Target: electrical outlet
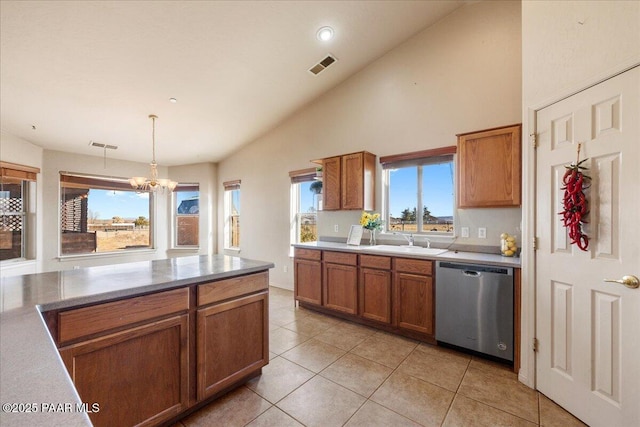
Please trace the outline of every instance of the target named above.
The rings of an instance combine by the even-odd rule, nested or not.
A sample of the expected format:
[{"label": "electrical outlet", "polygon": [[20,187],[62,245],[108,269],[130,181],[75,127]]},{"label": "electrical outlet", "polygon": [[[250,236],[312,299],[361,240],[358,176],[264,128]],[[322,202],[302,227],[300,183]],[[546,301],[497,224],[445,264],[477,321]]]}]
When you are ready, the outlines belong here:
[{"label": "electrical outlet", "polygon": [[334,232],[337,232],[335,233],[339,232],[339,226],[340,225],[336,224],[334,226]]},{"label": "electrical outlet", "polygon": [[284,265],[286,266],[283,266],[283,272],[286,273],[288,272],[288,266]]},{"label": "electrical outlet", "polygon": [[486,238],[486,229],[485,227],[482,227],[478,228],[478,238]]},{"label": "electrical outlet", "polygon": [[469,227],[461,227],[461,237],[464,238],[469,238]]}]

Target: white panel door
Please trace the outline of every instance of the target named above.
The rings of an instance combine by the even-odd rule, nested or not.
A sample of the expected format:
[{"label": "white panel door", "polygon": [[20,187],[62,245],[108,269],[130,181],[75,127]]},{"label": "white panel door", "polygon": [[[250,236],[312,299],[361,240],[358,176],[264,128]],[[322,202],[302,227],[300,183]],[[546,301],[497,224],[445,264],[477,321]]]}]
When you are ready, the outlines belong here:
[{"label": "white panel door", "polygon": [[[591,426],[640,426],[640,290],[604,281],[630,275],[640,276],[640,66],[635,68],[541,110],[536,113],[536,131],[539,145],[536,156],[536,231],[539,241],[536,259],[536,334],[539,342],[536,373],[537,389]],[[571,242],[558,214],[562,211],[564,166],[576,160],[577,143],[582,143],[581,159],[588,158],[584,165],[590,169],[585,173],[593,178],[591,188],[585,191],[591,209],[584,230],[590,239],[588,250],[584,252]]]}]

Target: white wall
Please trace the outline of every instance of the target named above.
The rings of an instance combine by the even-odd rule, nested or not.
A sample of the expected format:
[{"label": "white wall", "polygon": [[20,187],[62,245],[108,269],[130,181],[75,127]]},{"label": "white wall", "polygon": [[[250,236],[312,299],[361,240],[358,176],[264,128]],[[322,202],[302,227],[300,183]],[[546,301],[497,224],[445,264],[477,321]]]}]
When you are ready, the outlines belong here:
[{"label": "white wall", "polygon": [[[535,1],[525,0],[522,4],[522,14],[523,134],[528,135],[536,131],[532,118],[535,110],[560,99],[640,62],[640,1]],[[522,367],[519,380],[531,386],[535,383],[534,355],[530,345],[535,334],[535,266],[533,253],[525,247],[522,258],[523,285],[522,290]],[[528,241],[534,238],[535,186],[535,153],[531,145],[525,143],[523,153],[523,236]]]},{"label": "white wall", "polygon": [[[466,5],[385,55],[313,103],[302,109],[268,133],[220,163],[218,182],[241,178],[241,256],[275,262],[276,267],[271,273],[271,281],[276,285],[291,289],[293,285],[292,262],[289,256],[289,194],[290,182],[287,171],[311,167],[310,160],[363,150],[382,156],[457,144],[455,134],[521,122],[521,63],[520,2],[486,1]],[[521,209],[496,209],[481,219],[482,224],[476,224],[474,215],[462,215],[467,223],[458,224],[472,227],[485,226],[495,234],[481,243],[497,245],[502,225],[519,226]],[[353,212],[322,213],[320,227],[333,229],[333,223],[340,224],[339,237],[347,237],[349,224],[357,223],[360,211]],[[218,229],[223,230],[222,192],[220,192]],[[377,210],[380,210],[380,174],[377,175]],[[217,244],[222,247],[222,234],[220,230]]]},{"label": "white wall", "polygon": [[[35,217],[27,219],[35,224],[35,236],[31,236],[29,244],[35,246],[35,258],[24,262],[3,262],[0,266],[0,276],[5,276],[35,273],[41,271],[42,247],[42,234],[38,231],[42,230],[43,215],[39,207],[43,206],[42,199],[42,174],[37,174],[35,201]],[[8,162],[42,169],[42,157],[43,149],[23,139],[19,138],[4,131],[0,131],[0,160]]]}]

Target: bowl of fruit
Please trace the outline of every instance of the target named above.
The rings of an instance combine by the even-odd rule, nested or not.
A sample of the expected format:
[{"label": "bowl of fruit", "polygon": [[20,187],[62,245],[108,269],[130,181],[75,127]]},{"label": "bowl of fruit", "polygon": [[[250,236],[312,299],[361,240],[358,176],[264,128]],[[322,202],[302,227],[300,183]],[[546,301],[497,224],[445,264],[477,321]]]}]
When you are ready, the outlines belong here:
[{"label": "bowl of fruit", "polygon": [[507,233],[503,233],[500,235],[501,243],[501,252],[502,256],[512,257],[517,255],[517,249],[516,237]]}]

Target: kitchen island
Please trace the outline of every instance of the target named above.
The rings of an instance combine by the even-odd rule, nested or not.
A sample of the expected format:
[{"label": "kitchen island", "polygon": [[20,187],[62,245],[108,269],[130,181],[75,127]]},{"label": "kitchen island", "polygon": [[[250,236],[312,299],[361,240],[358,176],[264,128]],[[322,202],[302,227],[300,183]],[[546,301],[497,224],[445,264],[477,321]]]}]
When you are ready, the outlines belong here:
[{"label": "kitchen island", "polygon": [[[159,356],[150,360],[166,371],[161,375],[150,375],[146,385],[152,385],[154,380],[167,382],[170,391],[163,408],[148,408],[152,404],[142,401],[129,404],[159,413],[155,414],[140,412],[131,423],[157,424],[174,418],[193,407],[208,401],[258,373],[268,361],[268,271],[274,264],[222,255],[211,255],[158,260],[3,278],[0,288],[0,399],[2,406],[0,424],[4,426],[79,425],[103,424],[110,411],[117,411],[106,403],[86,398],[101,390],[92,390],[90,386],[98,378],[110,380],[104,373],[105,367],[89,373],[80,371],[87,368],[87,362],[109,360],[144,367],[139,354],[130,352],[150,343],[156,356],[159,349],[175,352],[167,359],[176,363],[170,366]],[[242,368],[235,356],[211,351],[222,346],[215,344],[243,345],[245,340],[234,340],[217,327],[244,320],[254,342],[252,347],[239,349],[250,359]],[[148,401],[164,401],[157,396],[164,390],[141,390],[137,394],[150,396]],[[106,386],[113,387],[122,384],[137,385],[136,378],[123,378],[121,383],[115,380]],[[212,356],[221,359],[220,365],[211,361]],[[126,401],[116,399],[116,406]],[[124,416],[117,420],[132,420]],[[119,393],[128,392],[124,386]]]}]

